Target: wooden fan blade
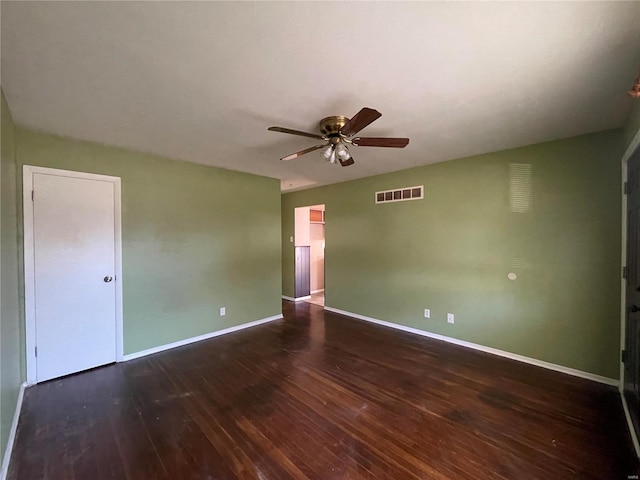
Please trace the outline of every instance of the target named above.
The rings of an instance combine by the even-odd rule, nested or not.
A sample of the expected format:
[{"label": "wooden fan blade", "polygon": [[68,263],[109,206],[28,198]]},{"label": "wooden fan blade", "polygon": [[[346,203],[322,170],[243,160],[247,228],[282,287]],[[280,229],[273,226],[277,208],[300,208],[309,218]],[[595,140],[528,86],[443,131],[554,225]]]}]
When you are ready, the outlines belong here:
[{"label": "wooden fan blade", "polygon": [[323,145],[317,145],[281,158],[282,161],[287,161],[295,159],[303,155],[316,150],[323,148],[327,146],[326,144],[321,144]]},{"label": "wooden fan blade", "polygon": [[376,120],[381,117],[381,113],[373,109],[366,107],[364,107],[341,128],[340,133],[346,136],[350,136],[355,134]]},{"label": "wooden fan blade", "polygon": [[374,137],[357,137],[352,140],[352,144],[359,146],[385,147],[398,148],[403,148],[407,146],[409,142],[409,138],[396,138]]},{"label": "wooden fan blade", "polygon": [[319,139],[325,139],[327,138],[321,135],[305,132],[300,131],[277,126],[273,126],[268,128],[269,131],[272,131],[296,135]]},{"label": "wooden fan blade", "polygon": [[351,157],[345,161],[338,159],[340,163],[343,167],[346,167],[354,164],[355,162],[353,159],[353,157]]}]

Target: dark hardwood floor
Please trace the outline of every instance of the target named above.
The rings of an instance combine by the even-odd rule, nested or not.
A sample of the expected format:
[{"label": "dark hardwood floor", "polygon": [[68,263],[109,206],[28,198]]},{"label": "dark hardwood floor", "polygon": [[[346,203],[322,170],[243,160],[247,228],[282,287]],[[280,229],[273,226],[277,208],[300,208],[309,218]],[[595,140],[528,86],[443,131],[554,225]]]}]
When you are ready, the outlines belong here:
[{"label": "dark hardwood floor", "polygon": [[283,302],[285,319],[170,351],[40,384],[26,391],[8,478],[15,480],[52,479],[257,479],[261,480],[310,479],[628,479],[639,471],[615,388],[329,313],[312,304]]}]

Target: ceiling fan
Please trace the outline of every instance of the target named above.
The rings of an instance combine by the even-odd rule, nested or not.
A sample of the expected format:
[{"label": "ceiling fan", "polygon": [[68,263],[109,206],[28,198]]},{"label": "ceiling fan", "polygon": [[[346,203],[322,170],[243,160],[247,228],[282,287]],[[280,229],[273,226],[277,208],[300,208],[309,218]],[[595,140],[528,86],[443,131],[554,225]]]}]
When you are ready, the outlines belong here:
[{"label": "ceiling fan", "polygon": [[316,150],[322,149],[321,155],[326,160],[333,164],[339,163],[344,167],[354,164],[353,158],[346,145],[401,148],[407,147],[409,138],[360,137],[353,136],[376,120],[381,117],[381,113],[373,109],[364,107],[352,119],[342,116],[332,116],[324,118],[319,122],[320,134],[310,133],[277,126],[269,127],[267,130],[324,140],[326,143],[314,146],[281,158],[282,161],[289,161]]}]

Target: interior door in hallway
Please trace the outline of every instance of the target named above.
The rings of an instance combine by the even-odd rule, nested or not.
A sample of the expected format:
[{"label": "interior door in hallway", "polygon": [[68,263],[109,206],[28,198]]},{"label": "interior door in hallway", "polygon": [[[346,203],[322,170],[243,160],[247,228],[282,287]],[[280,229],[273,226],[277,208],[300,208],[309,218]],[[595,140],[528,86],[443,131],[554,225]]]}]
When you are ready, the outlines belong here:
[{"label": "interior door in hallway", "polygon": [[626,292],[625,362],[624,391],[636,432],[640,432],[640,235],[640,148],[631,157],[628,164],[627,191],[627,259]]},{"label": "interior door in hallway", "polygon": [[115,199],[115,185],[111,182],[48,174],[33,173],[33,244],[36,368],[36,377],[39,382],[116,361],[116,312]]},{"label": "interior door in hallway", "polygon": [[310,246],[295,246],[295,298],[305,297],[310,295]]}]

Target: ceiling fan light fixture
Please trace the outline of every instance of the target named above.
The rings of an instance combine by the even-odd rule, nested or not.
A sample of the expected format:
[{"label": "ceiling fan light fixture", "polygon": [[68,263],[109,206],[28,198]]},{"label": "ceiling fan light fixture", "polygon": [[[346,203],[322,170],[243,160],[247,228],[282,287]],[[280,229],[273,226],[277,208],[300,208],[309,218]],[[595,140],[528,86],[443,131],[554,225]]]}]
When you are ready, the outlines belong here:
[{"label": "ceiling fan light fixture", "polygon": [[329,144],[331,145],[327,145],[327,147],[322,150],[321,153],[322,157],[326,160],[330,160],[330,159],[334,154],[333,145]]},{"label": "ceiling fan light fixture", "polygon": [[350,155],[349,151],[345,145],[341,143],[339,143],[335,148],[336,154],[339,160],[345,161],[351,158],[351,153]]}]

